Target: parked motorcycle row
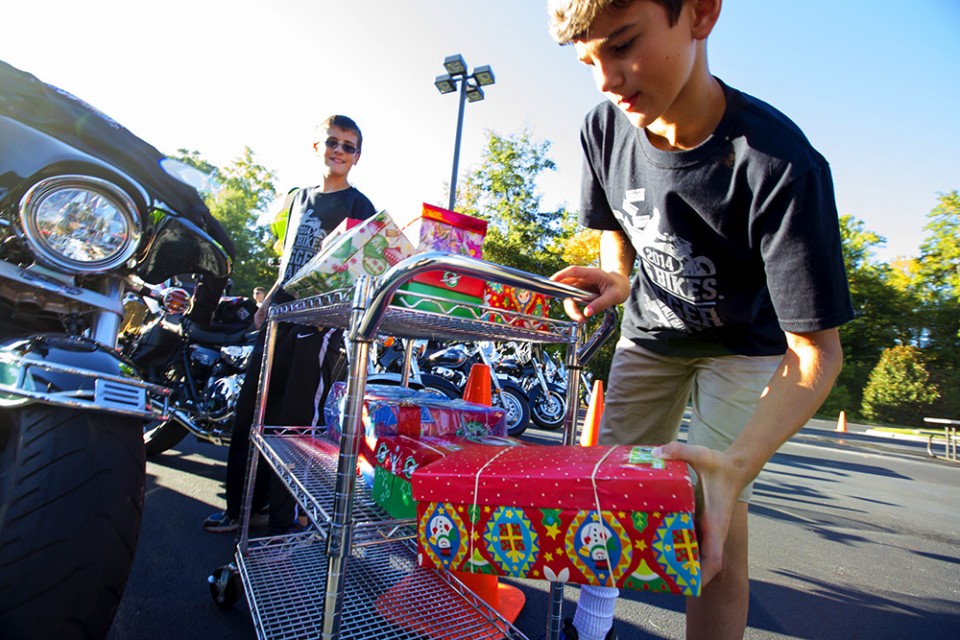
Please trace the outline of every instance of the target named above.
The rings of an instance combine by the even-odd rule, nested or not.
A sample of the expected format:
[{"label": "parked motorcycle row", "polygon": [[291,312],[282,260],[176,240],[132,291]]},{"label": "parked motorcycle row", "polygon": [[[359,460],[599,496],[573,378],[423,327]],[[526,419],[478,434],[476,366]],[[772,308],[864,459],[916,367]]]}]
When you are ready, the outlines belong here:
[{"label": "parked motorcycle row", "polygon": [[[482,342],[444,344],[421,340],[403,343],[389,339],[377,344],[373,360],[374,369],[369,376],[369,381],[400,383],[407,349],[411,350],[407,374],[410,386],[431,390],[452,398],[461,397],[473,364],[486,364],[491,370],[492,404],[505,409],[509,436],[520,436],[532,422],[544,430],[556,430],[563,426],[566,403],[567,373],[564,361],[538,345],[510,342],[502,343]],[[588,403],[590,386],[589,374],[583,372],[581,376],[581,403]]]}]

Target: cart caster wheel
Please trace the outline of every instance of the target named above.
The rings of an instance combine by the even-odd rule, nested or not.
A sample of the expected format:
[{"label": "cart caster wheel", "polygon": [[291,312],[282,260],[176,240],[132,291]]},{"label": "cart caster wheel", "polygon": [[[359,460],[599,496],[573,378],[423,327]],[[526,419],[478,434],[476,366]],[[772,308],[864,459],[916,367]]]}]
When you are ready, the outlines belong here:
[{"label": "cart caster wheel", "polygon": [[211,596],[216,604],[222,608],[228,608],[233,606],[238,600],[240,596],[242,587],[239,574],[235,566],[231,564],[216,568],[208,578],[208,582]]}]

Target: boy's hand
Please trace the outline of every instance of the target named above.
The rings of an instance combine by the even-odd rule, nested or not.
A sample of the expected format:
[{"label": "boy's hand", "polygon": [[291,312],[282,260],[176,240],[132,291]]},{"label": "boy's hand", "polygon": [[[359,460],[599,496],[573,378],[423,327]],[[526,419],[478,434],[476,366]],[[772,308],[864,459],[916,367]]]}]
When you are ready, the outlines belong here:
[{"label": "boy's hand", "polygon": [[706,585],[721,569],[723,562],[723,552],[733,513],[740,494],[747,483],[730,457],[726,453],[701,446],[691,445],[675,441],[655,449],[654,454],[666,459],[682,460],[692,465],[697,473],[703,496],[703,504],[697,516],[697,527],[700,550],[702,586]]},{"label": "boy's hand", "polygon": [[581,322],[594,315],[625,301],[629,295],[630,287],[629,279],[621,274],[613,272],[608,272],[596,267],[569,266],[551,276],[552,280],[564,283],[586,291],[591,291],[599,294],[597,298],[587,304],[581,312],[576,302],[571,299],[564,299],[564,307],[567,314],[574,320]]}]

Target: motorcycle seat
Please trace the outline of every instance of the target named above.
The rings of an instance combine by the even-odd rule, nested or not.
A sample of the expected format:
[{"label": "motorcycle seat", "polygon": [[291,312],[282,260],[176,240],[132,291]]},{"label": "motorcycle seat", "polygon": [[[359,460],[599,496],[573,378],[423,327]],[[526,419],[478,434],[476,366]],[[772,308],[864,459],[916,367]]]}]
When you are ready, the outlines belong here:
[{"label": "motorcycle seat", "polygon": [[218,346],[244,344],[250,341],[249,335],[255,336],[257,332],[251,332],[246,328],[233,331],[218,329],[215,325],[207,327],[201,326],[195,323],[183,323],[182,330],[185,336],[192,341],[210,346]]}]

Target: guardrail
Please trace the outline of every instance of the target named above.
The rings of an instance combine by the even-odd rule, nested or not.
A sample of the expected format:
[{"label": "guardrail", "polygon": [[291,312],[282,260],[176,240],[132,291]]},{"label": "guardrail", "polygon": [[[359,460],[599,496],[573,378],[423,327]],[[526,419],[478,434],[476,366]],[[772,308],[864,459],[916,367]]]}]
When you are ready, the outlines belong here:
[{"label": "guardrail", "polygon": [[933,452],[934,435],[928,435],[927,449],[928,454],[932,457],[949,460],[956,462],[958,461],[958,436],[957,431],[960,426],[960,420],[955,420],[940,418],[932,418],[924,417],[924,423],[941,426],[944,428],[945,444],[945,455],[941,456]]}]

